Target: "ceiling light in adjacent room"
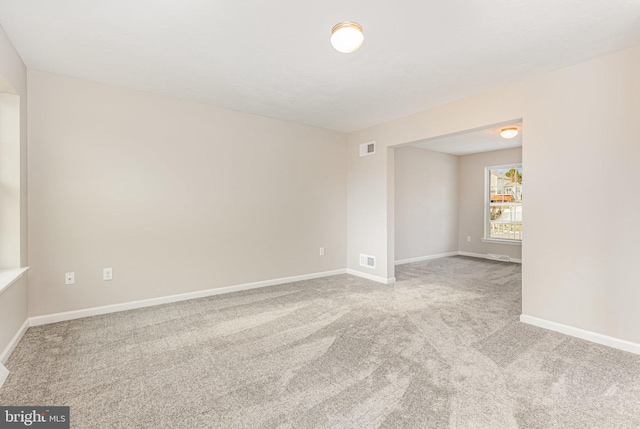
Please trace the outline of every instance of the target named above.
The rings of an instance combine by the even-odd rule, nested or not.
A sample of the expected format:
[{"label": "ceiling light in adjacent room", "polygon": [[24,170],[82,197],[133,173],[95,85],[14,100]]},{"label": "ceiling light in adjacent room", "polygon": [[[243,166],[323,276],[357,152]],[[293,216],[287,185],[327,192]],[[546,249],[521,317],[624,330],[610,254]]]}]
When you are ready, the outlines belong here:
[{"label": "ceiling light in adjacent room", "polygon": [[512,138],[518,135],[518,129],[514,127],[510,127],[512,128],[505,128],[501,130],[500,134],[503,138],[508,139]]},{"label": "ceiling light in adjacent room", "polygon": [[355,51],[360,48],[364,40],[364,37],[362,31],[362,27],[357,23],[349,21],[345,21],[337,24],[333,27],[332,32],[331,43],[336,50],[343,53],[350,53]]}]

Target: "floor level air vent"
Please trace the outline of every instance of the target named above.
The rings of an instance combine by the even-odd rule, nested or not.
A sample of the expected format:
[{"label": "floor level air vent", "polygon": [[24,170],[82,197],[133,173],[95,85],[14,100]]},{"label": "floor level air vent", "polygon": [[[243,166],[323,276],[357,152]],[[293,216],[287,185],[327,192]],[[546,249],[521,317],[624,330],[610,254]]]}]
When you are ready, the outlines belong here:
[{"label": "floor level air vent", "polygon": [[507,255],[493,254],[489,253],[488,255],[487,253],[487,259],[495,260],[500,261],[506,262],[510,262],[510,257]]},{"label": "floor level air vent", "polygon": [[368,255],[360,254],[360,265],[363,266],[370,268],[375,268],[375,257],[373,256]]}]

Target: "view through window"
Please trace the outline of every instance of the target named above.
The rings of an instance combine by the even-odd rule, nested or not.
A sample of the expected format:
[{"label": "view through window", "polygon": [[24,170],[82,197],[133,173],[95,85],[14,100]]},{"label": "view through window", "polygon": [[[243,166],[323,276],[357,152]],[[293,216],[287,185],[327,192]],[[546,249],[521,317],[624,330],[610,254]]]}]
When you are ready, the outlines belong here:
[{"label": "view through window", "polygon": [[487,190],[487,220],[485,237],[490,239],[522,241],[522,187],[523,177],[521,164],[486,167],[488,189]]}]

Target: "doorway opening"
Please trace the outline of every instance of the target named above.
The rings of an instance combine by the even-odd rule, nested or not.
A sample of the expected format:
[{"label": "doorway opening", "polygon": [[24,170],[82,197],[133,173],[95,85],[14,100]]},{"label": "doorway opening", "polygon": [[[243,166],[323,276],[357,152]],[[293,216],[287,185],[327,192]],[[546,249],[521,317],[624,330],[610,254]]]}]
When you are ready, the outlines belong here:
[{"label": "doorway opening", "polygon": [[[522,264],[522,244],[526,233],[523,217],[526,177],[522,154],[523,140],[522,120],[515,120],[462,132],[394,146],[394,232],[395,266],[409,264],[456,255]],[[515,128],[519,133],[510,139],[499,135],[504,128]]]}]

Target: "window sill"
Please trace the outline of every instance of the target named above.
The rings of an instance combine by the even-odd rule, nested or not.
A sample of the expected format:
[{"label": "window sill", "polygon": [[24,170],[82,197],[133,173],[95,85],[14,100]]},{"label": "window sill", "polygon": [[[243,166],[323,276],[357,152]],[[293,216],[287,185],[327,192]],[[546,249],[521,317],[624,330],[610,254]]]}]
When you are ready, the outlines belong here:
[{"label": "window sill", "polygon": [[23,268],[10,269],[4,270],[0,270],[0,294],[1,294],[20,278],[22,277],[25,272],[30,268],[28,266]]},{"label": "window sill", "polygon": [[482,242],[500,244],[504,244],[520,246],[522,245],[522,241],[510,240],[500,239],[482,238],[481,240]]}]

